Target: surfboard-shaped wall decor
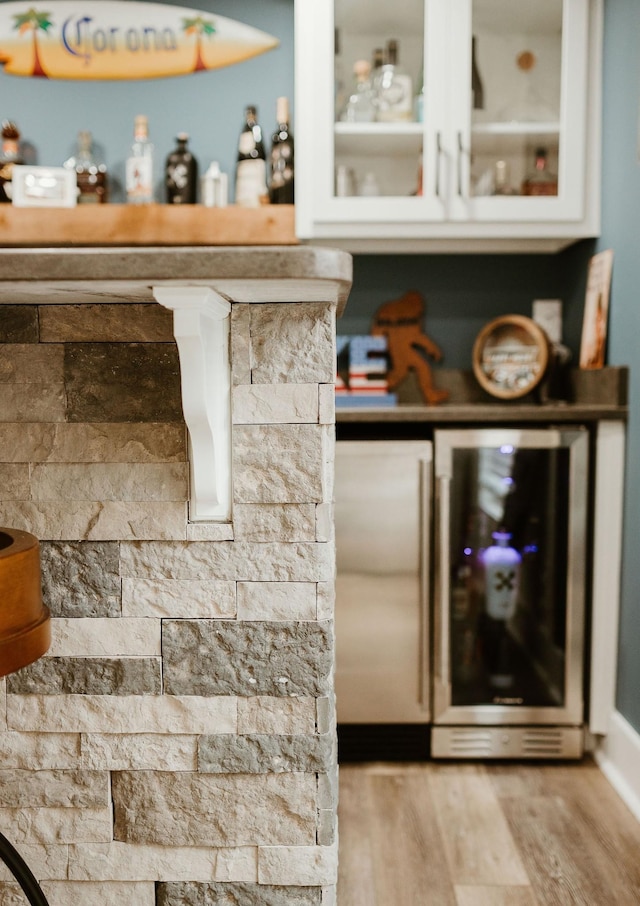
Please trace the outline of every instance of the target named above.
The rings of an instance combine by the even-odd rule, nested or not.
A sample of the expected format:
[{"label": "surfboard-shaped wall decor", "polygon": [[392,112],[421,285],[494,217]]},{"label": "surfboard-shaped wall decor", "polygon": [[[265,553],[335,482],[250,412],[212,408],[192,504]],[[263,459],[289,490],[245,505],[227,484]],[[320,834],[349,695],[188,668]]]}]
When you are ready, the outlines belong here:
[{"label": "surfboard-shaped wall decor", "polygon": [[44,0],[41,4],[32,6],[27,2],[0,2],[0,62],[6,73],[19,76],[80,80],[116,80],[145,79],[182,75],[219,68],[251,58],[278,46],[278,40],[264,32],[240,22],[216,14],[178,6],[132,0]]}]

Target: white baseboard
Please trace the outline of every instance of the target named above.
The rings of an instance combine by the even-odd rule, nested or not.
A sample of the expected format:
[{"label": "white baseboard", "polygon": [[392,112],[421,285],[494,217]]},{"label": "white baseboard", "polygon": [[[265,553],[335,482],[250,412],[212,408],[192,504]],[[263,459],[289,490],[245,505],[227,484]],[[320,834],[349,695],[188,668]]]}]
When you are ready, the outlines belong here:
[{"label": "white baseboard", "polygon": [[615,711],[612,715],[608,734],[600,738],[595,750],[594,757],[601,770],[636,818],[640,821],[640,735],[619,712]]}]

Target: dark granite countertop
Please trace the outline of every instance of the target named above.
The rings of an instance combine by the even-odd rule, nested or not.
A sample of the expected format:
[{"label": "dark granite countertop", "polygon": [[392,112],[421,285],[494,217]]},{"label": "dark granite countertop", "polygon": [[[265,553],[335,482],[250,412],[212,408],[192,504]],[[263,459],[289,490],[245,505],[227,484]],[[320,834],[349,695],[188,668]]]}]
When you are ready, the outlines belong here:
[{"label": "dark granite countertop", "polygon": [[425,423],[438,424],[469,423],[486,424],[509,423],[571,423],[605,420],[625,420],[628,416],[628,391],[629,369],[625,367],[607,367],[597,370],[570,369],[567,376],[565,400],[546,399],[544,392],[530,394],[522,399],[506,402],[493,398],[480,387],[471,370],[439,369],[434,371],[436,386],[448,389],[451,396],[447,402],[431,406],[422,404],[415,383],[410,380],[400,389],[398,405],[393,407],[337,408],[336,420],[341,423]]},{"label": "dark granite countertop", "polygon": [[352,280],[352,257],[347,253],[336,249],[307,246],[231,246],[227,247],[57,248],[0,248],[0,304],[42,304],[153,301],[152,285],[207,285],[232,301],[245,302],[283,302],[308,301],[336,302],[339,314],[346,303]]}]

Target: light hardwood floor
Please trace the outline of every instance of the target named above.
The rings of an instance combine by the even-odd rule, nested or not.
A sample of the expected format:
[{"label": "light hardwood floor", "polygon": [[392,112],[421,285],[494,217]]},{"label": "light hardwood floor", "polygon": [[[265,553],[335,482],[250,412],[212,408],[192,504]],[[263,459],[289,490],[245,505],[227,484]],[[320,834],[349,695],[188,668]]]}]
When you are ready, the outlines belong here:
[{"label": "light hardwood floor", "polygon": [[590,758],[578,763],[494,763],[346,764],[340,767],[338,906],[640,906],[640,825]]}]

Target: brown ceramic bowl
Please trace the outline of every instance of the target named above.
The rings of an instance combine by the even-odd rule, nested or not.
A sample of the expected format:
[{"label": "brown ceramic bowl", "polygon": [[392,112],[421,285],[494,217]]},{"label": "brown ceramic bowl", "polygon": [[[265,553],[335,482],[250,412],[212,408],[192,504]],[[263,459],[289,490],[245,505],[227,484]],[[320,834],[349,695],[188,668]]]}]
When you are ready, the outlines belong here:
[{"label": "brown ceramic bowl", "polygon": [[16,671],[38,659],[48,650],[51,641],[49,612],[42,600],[39,543],[36,537],[26,532],[0,526],[0,677]]}]

